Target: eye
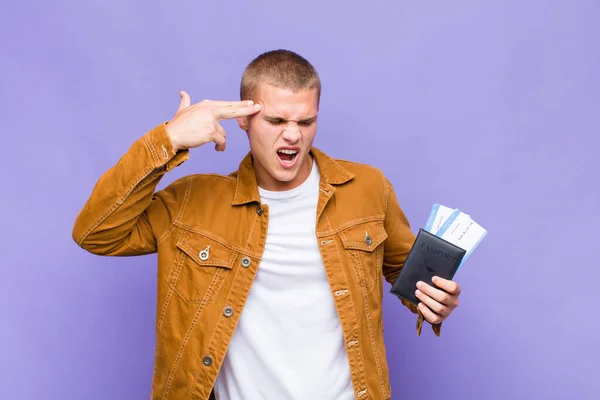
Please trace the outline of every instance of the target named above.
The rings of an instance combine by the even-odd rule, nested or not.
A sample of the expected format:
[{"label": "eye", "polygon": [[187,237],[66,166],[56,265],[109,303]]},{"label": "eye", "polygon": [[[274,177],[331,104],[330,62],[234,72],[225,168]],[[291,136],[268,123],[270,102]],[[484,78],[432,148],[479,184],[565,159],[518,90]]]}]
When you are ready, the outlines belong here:
[{"label": "eye", "polygon": [[298,124],[298,125],[303,126],[309,126],[314,122],[312,121],[300,121]]},{"label": "eye", "polygon": [[280,119],[275,119],[271,120],[268,120],[269,123],[273,125],[280,125],[284,123],[284,120]]}]

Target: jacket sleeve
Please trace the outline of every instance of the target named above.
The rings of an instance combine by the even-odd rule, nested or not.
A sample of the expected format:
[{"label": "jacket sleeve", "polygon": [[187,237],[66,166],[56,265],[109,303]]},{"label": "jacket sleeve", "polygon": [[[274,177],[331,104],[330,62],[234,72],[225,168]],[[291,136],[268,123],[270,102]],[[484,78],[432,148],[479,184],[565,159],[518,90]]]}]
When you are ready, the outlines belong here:
[{"label": "jacket sleeve", "polygon": [[166,130],[166,124],[164,123],[148,132],[135,142],[116,164],[103,174],[95,185],[89,198],[76,218],[72,233],[73,240],[82,248],[94,254],[112,256],[127,256],[147,254],[156,252],[158,242],[171,231],[171,227],[184,200],[187,182],[186,178],[179,179],[163,190],[155,193],[155,189],[163,175],[189,158],[189,150],[175,153]]},{"label": "jacket sleeve", "polygon": [[[394,190],[388,179],[384,177],[385,193],[385,219],[384,226],[388,235],[384,245],[383,274],[386,280],[391,284],[395,282],[415,240],[415,236],[411,231],[409,222],[399,204]],[[402,303],[412,312],[417,314],[417,335],[420,335],[422,326],[424,321],[424,317],[417,307],[404,299],[400,299]],[[441,324],[434,324],[432,327],[435,334],[440,337]]]}]

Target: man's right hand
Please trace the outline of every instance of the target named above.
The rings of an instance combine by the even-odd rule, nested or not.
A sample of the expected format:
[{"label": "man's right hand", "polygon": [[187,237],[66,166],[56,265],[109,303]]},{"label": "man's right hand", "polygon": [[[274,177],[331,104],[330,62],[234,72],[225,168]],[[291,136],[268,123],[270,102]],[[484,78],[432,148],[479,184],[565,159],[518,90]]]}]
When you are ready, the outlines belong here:
[{"label": "man's right hand", "polygon": [[204,100],[191,106],[190,96],[185,92],[180,92],[181,100],[180,104],[173,119],[167,123],[166,127],[175,151],[183,150],[198,147],[210,142],[215,142],[215,150],[224,151],[226,147],[226,133],[219,122],[224,119],[231,119],[254,114],[260,111],[260,105],[255,104],[251,101],[218,101]]}]

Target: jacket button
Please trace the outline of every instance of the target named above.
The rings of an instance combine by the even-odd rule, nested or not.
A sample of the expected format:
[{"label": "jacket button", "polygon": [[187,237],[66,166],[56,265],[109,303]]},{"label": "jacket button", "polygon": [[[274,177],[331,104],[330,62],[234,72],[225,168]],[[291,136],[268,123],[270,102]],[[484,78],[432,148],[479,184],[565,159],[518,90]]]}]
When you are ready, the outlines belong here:
[{"label": "jacket button", "polygon": [[212,364],[212,358],[208,356],[205,356],[203,359],[203,364],[206,366],[211,366]]},{"label": "jacket button", "polygon": [[245,257],[241,260],[241,264],[244,268],[248,268],[251,264],[251,262],[250,258],[246,257]]},{"label": "jacket button", "polygon": [[260,217],[263,213],[263,208],[260,206],[258,206],[256,210],[256,212]]},{"label": "jacket button", "polygon": [[205,261],[209,258],[210,250],[210,245],[208,245],[205,249],[199,252],[199,256],[200,260]]},{"label": "jacket button", "polygon": [[223,312],[224,316],[228,318],[232,316],[234,311],[233,312],[233,308],[228,306],[227,308],[226,306]]},{"label": "jacket button", "polygon": [[365,242],[367,245],[371,245],[372,243],[372,239],[368,234],[365,238]]}]

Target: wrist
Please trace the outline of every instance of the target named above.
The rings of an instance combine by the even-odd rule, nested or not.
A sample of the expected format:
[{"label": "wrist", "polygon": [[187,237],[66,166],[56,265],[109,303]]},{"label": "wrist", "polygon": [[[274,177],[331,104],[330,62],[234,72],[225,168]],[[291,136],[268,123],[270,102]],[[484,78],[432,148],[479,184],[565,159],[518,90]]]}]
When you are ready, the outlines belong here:
[{"label": "wrist", "polygon": [[173,127],[171,126],[170,125],[170,121],[165,122],[165,128],[170,141],[174,152],[176,153],[184,149],[177,140],[177,138],[173,131]]}]

